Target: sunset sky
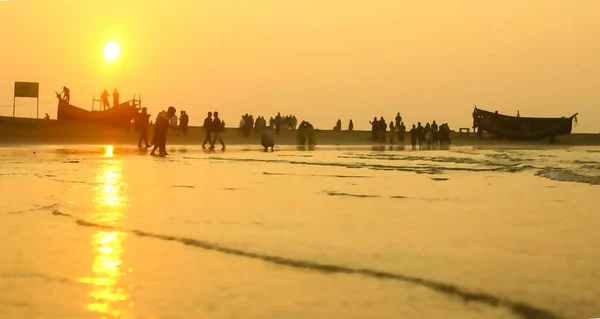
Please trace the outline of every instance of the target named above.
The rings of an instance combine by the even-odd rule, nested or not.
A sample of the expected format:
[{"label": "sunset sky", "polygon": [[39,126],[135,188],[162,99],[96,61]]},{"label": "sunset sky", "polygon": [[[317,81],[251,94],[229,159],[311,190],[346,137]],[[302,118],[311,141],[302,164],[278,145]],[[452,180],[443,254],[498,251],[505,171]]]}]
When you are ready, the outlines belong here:
[{"label": "sunset sky", "polygon": [[[40,116],[48,112],[55,119],[57,102],[53,94],[65,85],[71,89],[71,103],[87,109],[103,90],[119,89],[123,101],[139,93],[153,115],[171,105],[188,112],[192,125],[199,125],[207,112],[218,110],[229,126],[238,125],[241,113],[270,116],[278,111],[308,120],[317,127],[330,129],[340,117],[345,128],[351,118],[358,129],[366,129],[373,116],[384,116],[389,122],[399,110],[408,124],[431,121],[448,122],[453,129],[470,126],[473,105],[513,115],[519,110],[522,116],[569,116],[579,111],[579,125],[574,132],[600,132],[600,0],[428,0],[419,1],[381,0],[238,0],[205,1],[201,0],[9,0],[0,2],[0,23],[2,39],[0,79],[0,115],[12,115],[14,81],[40,82]],[[110,40],[120,44],[121,54],[115,62],[106,62],[102,49]],[[17,116],[35,117],[35,100],[18,99]]]}]

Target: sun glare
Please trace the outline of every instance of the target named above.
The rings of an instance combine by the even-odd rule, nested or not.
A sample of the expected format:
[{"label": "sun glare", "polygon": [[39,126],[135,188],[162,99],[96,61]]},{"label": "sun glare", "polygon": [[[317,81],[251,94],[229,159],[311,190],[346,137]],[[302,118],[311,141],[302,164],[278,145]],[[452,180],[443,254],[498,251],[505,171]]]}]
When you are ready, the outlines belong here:
[{"label": "sun glare", "polygon": [[118,44],[115,42],[110,42],[105,46],[104,51],[104,55],[107,61],[111,62],[117,59],[120,53],[120,49]]}]

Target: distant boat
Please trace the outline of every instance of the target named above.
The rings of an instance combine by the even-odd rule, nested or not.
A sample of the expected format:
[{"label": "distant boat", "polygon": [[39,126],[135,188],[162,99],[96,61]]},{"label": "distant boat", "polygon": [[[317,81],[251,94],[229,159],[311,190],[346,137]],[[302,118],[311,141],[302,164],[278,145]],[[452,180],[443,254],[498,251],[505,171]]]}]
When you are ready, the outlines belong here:
[{"label": "distant boat", "polygon": [[135,99],[122,103],[117,106],[101,111],[97,111],[93,110],[89,111],[70,104],[63,99],[59,93],[56,93],[58,100],[57,120],[62,121],[78,121],[87,122],[109,126],[126,126],[134,119],[139,112],[139,108],[141,107],[141,99]]},{"label": "distant boat", "polygon": [[473,113],[473,124],[478,130],[480,136],[484,131],[491,135],[516,140],[534,140],[549,139],[554,140],[555,136],[571,134],[574,120],[577,122],[577,113],[570,117],[552,118],[541,118],[512,116],[504,115],[480,109],[475,106]]}]

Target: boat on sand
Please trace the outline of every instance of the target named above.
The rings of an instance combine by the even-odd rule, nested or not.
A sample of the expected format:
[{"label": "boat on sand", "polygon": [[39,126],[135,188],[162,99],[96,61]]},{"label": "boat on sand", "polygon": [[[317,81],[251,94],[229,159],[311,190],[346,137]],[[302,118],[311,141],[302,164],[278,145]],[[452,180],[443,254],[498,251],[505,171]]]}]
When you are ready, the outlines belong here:
[{"label": "boat on sand", "polygon": [[554,140],[557,136],[571,134],[574,120],[577,122],[577,113],[569,117],[551,118],[530,117],[510,116],[484,110],[476,107],[473,112],[473,125],[481,138],[483,131],[491,135],[514,140],[538,140],[547,139]]},{"label": "boat on sand", "polygon": [[141,99],[136,99],[135,97],[131,100],[105,110],[98,111],[94,110],[89,111],[73,105],[64,100],[60,94],[56,93],[58,100],[57,121],[76,121],[87,122],[109,126],[127,126],[136,116],[138,114],[141,107]]}]

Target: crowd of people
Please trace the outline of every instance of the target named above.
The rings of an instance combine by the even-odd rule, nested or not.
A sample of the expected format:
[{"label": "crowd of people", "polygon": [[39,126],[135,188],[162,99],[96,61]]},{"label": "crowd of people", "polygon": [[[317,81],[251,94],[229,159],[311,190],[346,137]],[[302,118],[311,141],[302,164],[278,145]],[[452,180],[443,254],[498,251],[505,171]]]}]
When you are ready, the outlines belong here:
[{"label": "crowd of people", "polygon": [[[375,117],[369,122],[371,126],[371,139],[378,143],[403,144],[409,138],[413,149],[431,147],[435,145],[445,145],[450,144],[450,126],[446,123],[438,125],[435,120],[424,125],[419,122],[408,130],[404,123],[401,115],[398,112],[393,121],[387,122],[384,117]],[[297,138],[298,145],[315,145],[315,128],[308,122],[304,121],[296,128],[296,117],[291,115],[283,116],[279,113],[268,121],[262,116],[255,118],[250,114],[243,114],[240,123],[240,128],[243,134],[248,137],[252,135],[261,135],[261,143],[266,150],[275,146],[271,130],[278,136],[282,129],[298,131]],[[148,143],[147,137],[149,124],[152,124],[146,108],[142,108],[135,120],[136,131],[141,135],[138,141],[138,148],[149,148],[154,146],[150,155],[155,155],[156,150],[159,150],[159,155],[168,155],[165,148],[168,129],[172,129],[179,134],[187,135],[189,117],[185,111],[181,111],[177,118],[175,107],[169,107],[168,111],[161,111],[156,118],[152,143]],[[218,141],[223,149],[226,147],[222,137],[225,126],[225,122],[220,119],[218,112],[209,112],[203,124],[205,138],[201,147],[213,149]],[[333,131],[342,131],[342,120],[338,119]],[[353,121],[349,120],[348,131],[353,131],[354,127]]]},{"label": "crowd of people", "polygon": [[239,127],[243,135],[249,137],[254,133],[255,135],[260,134],[264,131],[265,128],[270,128],[274,130],[278,136],[282,130],[296,130],[297,126],[297,120],[294,115],[290,115],[282,116],[279,112],[275,117],[271,117],[268,122],[264,117],[258,116],[255,120],[253,116],[247,113],[243,115],[240,121]]}]

